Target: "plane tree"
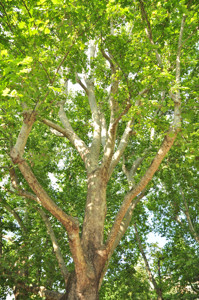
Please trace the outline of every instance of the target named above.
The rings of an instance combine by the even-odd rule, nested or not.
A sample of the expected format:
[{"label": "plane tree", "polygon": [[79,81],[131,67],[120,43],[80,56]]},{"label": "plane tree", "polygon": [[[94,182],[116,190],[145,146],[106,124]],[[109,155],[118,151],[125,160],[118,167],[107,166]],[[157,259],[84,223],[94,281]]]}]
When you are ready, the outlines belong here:
[{"label": "plane tree", "polygon": [[[37,1],[8,1],[0,2],[2,23],[1,28],[1,144],[1,176],[3,183],[0,205],[14,216],[24,237],[24,245],[31,253],[30,241],[26,236],[26,221],[32,219],[29,229],[34,231],[36,219],[40,216],[51,239],[57,261],[62,275],[66,293],[62,295],[40,286],[35,273],[35,280],[30,281],[25,268],[22,273],[18,274],[22,282],[16,280],[19,291],[18,299],[27,299],[26,293],[39,293],[47,299],[98,299],[98,292],[112,255],[128,227],[133,210],[142,198],[152,178],[183,128],[181,111],[186,107],[185,114],[195,105],[196,99],[195,87],[197,59],[197,21],[198,11],[196,1],[150,1],[146,4],[142,1],[80,1],[41,0]],[[131,181],[130,188],[120,188],[120,183],[125,180],[122,170]],[[22,266],[33,257],[28,251],[21,262]],[[36,212],[26,219],[29,209],[29,201]],[[23,209],[16,212],[18,201],[22,203]],[[60,236],[60,232],[65,232],[58,242],[56,234]],[[56,290],[57,286],[52,282],[49,287]],[[70,260],[65,259],[69,254],[72,258],[73,268]],[[45,272],[43,266],[40,271]],[[56,268],[54,278],[56,282]]]}]

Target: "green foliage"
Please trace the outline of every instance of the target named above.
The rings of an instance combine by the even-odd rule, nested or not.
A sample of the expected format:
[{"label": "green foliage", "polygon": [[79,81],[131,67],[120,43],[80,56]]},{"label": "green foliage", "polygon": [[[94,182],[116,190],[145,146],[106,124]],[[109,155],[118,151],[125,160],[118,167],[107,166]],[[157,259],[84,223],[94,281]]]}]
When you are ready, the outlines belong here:
[{"label": "green foliage", "polygon": [[[199,231],[198,220],[198,163],[199,159],[198,144],[199,129],[198,116],[198,37],[196,32],[198,24],[198,1],[148,1],[144,3],[150,24],[154,42],[152,44],[146,34],[146,23],[141,16],[140,1],[117,0],[105,1],[76,1],[47,0],[29,1],[5,0],[0,2],[2,23],[0,29],[0,157],[1,161],[0,172],[1,187],[0,200],[0,251],[0,298],[3,300],[10,289],[20,280],[27,285],[39,285],[58,290],[64,288],[64,282],[45,226],[37,210],[39,206],[14,192],[8,171],[14,166],[9,155],[20,131],[24,109],[37,111],[37,119],[27,142],[24,156],[40,183],[57,205],[70,215],[77,217],[82,228],[87,189],[86,184],[86,171],[78,153],[65,138],[54,135],[42,122],[45,117],[61,126],[58,114],[60,101],[65,101],[65,111],[73,129],[89,147],[91,143],[93,127],[88,97],[84,91],[76,90],[77,72],[81,79],[86,74],[94,77],[96,101],[108,124],[110,118],[109,103],[110,86],[113,79],[110,67],[102,52],[108,53],[117,68],[114,76],[120,81],[115,99],[118,103],[117,118],[126,109],[127,103],[131,106],[127,113],[123,115],[118,125],[118,133],[116,137],[116,149],[124,131],[126,122],[133,118],[132,135],[125,151],[126,167],[130,168],[138,157],[144,157],[142,164],[137,168],[134,179],[137,184],[149,165],[173,119],[174,103],[170,95],[180,91],[182,104],[182,127],[174,147],[163,163],[148,189],[147,197],[136,208],[131,225],[135,220],[141,233],[141,239],[144,244],[150,230],[167,238],[168,242],[162,251],[164,257],[162,261],[164,299],[194,299],[195,294],[186,290],[187,284],[198,285],[198,246],[190,230],[185,213],[185,199],[197,235]],[[130,228],[127,240],[122,241],[114,255],[101,290],[101,299],[155,299],[155,292],[151,291],[148,278],[143,266],[140,262],[135,238]],[[129,189],[126,178],[122,172],[122,163],[120,160],[108,184],[107,195],[107,212],[104,234],[106,238],[125,195]],[[71,271],[73,266],[65,231],[54,217],[49,217],[66,264]],[[181,84],[176,84],[176,58],[181,22],[183,14],[187,15],[181,52]],[[95,41],[96,54],[91,63],[88,57],[90,40]],[[20,172],[16,170],[21,189],[32,192]],[[152,262],[154,274],[157,278],[157,256]],[[14,211],[18,214],[25,228],[14,218]],[[162,57],[162,66],[157,61],[157,53]],[[155,138],[150,137],[152,128],[155,132]],[[66,82],[69,82],[69,91],[66,93]],[[181,227],[175,220],[180,217]],[[152,225],[148,222],[153,214]],[[101,158],[103,151],[101,146]]]}]

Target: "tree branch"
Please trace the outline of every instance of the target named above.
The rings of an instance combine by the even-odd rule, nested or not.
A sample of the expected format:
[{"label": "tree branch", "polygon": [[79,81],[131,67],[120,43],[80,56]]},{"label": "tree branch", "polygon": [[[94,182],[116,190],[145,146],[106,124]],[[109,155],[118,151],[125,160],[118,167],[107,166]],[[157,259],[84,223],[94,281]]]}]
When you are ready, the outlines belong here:
[{"label": "tree branch", "polygon": [[22,283],[17,283],[18,286],[21,286],[21,288],[26,290],[26,291],[31,293],[36,294],[43,298],[44,296],[46,300],[60,300],[63,295],[63,294],[58,292],[49,290],[47,289],[43,286],[27,286]]},{"label": "tree branch", "polygon": [[3,207],[13,215],[15,219],[18,223],[23,233],[27,232],[26,231],[26,228],[23,223],[22,219],[20,217],[12,207],[7,203],[6,202],[6,201],[0,198],[0,202],[2,203]]},{"label": "tree branch", "polygon": [[76,149],[80,155],[80,156],[84,162],[87,169],[91,168],[90,167],[89,149],[88,148],[84,142],[79,137],[74,131],[69,122],[63,109],[64,108],[62,108],[59,114],[62,121],[62,123],[65,128],[63,128],[57,124],[56,124],[49,120],[45,119],[42,120],[42,122],[51,128],[52,128],[64,135],[64,136],[68,138],[68,139],[71,143]]},{"label": "tree branch", "polygon": [[[36,178],[31,169],[26,162],[22,157],[23,152],[25,145],[24,139],[27,141],[28,136],[30,132],[30,127],[32,128],[34,122],[34,118],[31,118],[32,114],[31,111],[28,119],[30,123],[27,127],[27,118],[25,118],[22,126],[23,130],[21,130],[19,134],[15,145],[11,151],[11,154],[10,154],[14,164],[17,164],[22,174],[29,185],[39,200],[41,205],[54,215],[64,226],[66,229],[68,234],[69,240],[70,249],[74,260],[76,271],[77,277],[81,277],[87,267],[83,252],[80,241],[79,232],[79,224],[77,219],[67,215],[64,211],[57,206],[42,187]],[[23,148],[21,145],[22,142]]]},{"label": "tree branch", "polygon": [[112,81],[111,86],[109,100],[110,112],[111,112],[110,116],[110,120],[108,132],[108,136],[106,144],[104,148],[104,154],[102,162],[103,167],[108,168],[110,165],[111,161],[114,151],[117,128],[117,127],[119,120],[119,118],[117,123],[116,120],[116,115],[118,112],[119,107],[116,99],[116,95],[118,91],[119,81],[118,79],[117,68],[111,57],[105,53],[105,52],[101,47],[101,52],[105,59],[110,63],[111,73],[112,73],[111,80]]},{"label": "tree branch", "polygon": [[100,280],[100,286],[101,286],[103,278],[108,268],[109,262],[114,251],[123,237],[126,232],[128,228],[132,218],[133,212],[136,206],[144,196],[145,192],[145,189],[136,199],[133,203],[131,203],[122,221],[120,226],[116,237],[114,242],[109,250],[106,262],[106,264],[101,275]]},{"label": "tree branch", "polygon": [[[142,18],[143,22],[146,22],[146,25],[145,30],[151,44],[152,45],[154,46],[155,45],[153,38],[152,31],[148,16],[147,15],[144,5],[144,4],[142,0],[139,0],[140,4]],[[163,67],[163,65],[161,57],[158,52],[156,48],[154,47],[154,51],[156,55],[156,58],[160,67]]]},{"label": "tree branch", "polygon": [[[61,251],[52,227],[47,215],[45,213],[43,209],[36,207],[37,210],[41,216],[44,222],[47,229],[47,231],[51,239],[54,251],[60,268],[62,274],[65,281],[65,285],[67,285],[67,281],[69,276],[69,273],[66,267],[62,256]],[[39,200],[36,195],[21,189],[20,188],[18,181],[15,171],[13,166],[11,169],[10,167],[10,174],[12,185],[17,191],[19,195],[20,195],[28,199],[33,200],[37,202],[39,202]],[[22,221],[19,217],[15,212],[14,210],[9,210],[14,216],[22,228],[23,230],[23,225]],[[7,207],[4,204],[5,208]]]},{"label": "tree branch", "polygon": [[159,300],[163,299],[162,298],[161,292],[155,279],[153,275],[147,259],[145,252],[143,248],[139,234],[137,228],[136,223],[135,222],[134,225],[135,234],[139,249],[144,260],[145,265],[147,273],[148,273],[149,279],[153,285],[154,288],[157,294],[160,298],[158,298]]},{"label": "tree branch", "polygon": [[76,77],[76,82],[79,83],[79,84],[83,89],[86,93],[88,96],[88,92],[89,92],[87,88],[83,83],[77,73],[76,74],[75,79]]},{"label": "tree branch", "polygon": [[152,178],[154,174],[157,170],[160,164],[170,149],[174,142],[177,135],[177,133],[172,130],[169,130],[169,131],[165,137],[159,150],[153,160],[150,166],[145,173],[138,184],[132,189],[127,193],[121,206],[111,230],[111,231],[108,237],[106,244],[107,251],[109,252],[113,245],[115,241],[116,237],[122,221],[132,201],[139,193],[143,191]]},{"label": "tree branch", "polygon": [[97,167],[98,163],[99,156],[101,143],[101,123],[100,116],[95,96],[94,85],[92,77],[91,79],[86,79],[86,81],[88,92],[88,98],[91,111],[92,115],[93,131],[93,139],[90,150],[91,163],[93,164],[92,169],[93,170]]},{"label": "tree branch", "polygon": [[197,243],[199,243],[199,236],[195,230],[195,229],[191,220],[191,218],[189,213],[189,209],[185,198],[183,193],[182,191],[182,195],[185,207],[185,213],[188,223],[189,229],[190,231]]},{"label": "tree branch", "polygon": [[54,251],[62,274],[65,281],[65,286],[67,286],[67,282],[70,274],[67,269],[62,255],[61,252],[58,242],[56,238],[55,234],[48,217],[42,208],[38,208],[37,209],[43,220],[47,229],[47,231],[51,239]]}]

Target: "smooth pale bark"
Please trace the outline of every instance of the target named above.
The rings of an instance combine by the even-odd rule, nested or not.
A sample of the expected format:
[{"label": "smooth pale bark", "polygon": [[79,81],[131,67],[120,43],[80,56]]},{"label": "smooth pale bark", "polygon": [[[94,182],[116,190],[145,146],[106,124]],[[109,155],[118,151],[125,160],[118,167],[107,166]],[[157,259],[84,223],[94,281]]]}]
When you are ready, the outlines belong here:
[{"label": "smooth pale bark", "polygon": [[[101,170],[100,168],[88,175],[87,183],[88,181],[87,199],[86,208],[84,221],[83,225],[82,242],[84,246],[84,249],[86,252],[89,251],[89,246],[97,249],[103,245],[104,224],[106,213],[106,192],[107,178],[103,176],[102,168]],[[92,240],[92,245],[91,243]]]}]

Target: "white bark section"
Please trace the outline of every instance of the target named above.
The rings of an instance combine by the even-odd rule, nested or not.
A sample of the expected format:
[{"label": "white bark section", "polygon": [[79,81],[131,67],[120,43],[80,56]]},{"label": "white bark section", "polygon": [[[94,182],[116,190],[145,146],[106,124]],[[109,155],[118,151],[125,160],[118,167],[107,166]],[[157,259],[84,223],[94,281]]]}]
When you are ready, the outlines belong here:
[{"label": "white bark section", "polygon": [[67,285],[68,277],[69,277],[69,273],[67,269],[63,258],[61,252],[60,248],[53,229],[50,222],[48,217],[42,208],[37,208],[37,209],[43,220],[47,229],[47,231],[51,239],[53,247],[58,263],[60,269],[62,274],[65,281],[65,285]]},{"label": "white bark section", "polygon": [[92,169],[93,171],[98,165],[98,160],[100,151],[101,141],[101,128],[100,115],[98,109],[96,100],[95,96],[95,92],[94,83],[92,79],[87,79],[86,81],[88,93],[88,98],[91,111],[92,115],[93,135],[93,139],[92,144],[90,150],[91,164],[93,164]]},{"label": "white bark section", "polygon": [[105,117],[103,113],[100,113],[101,123],[101,141],[103,148],[105,147],[107,140],[108,136],[106,122]]},{"label": "white bark section", "polygon": [[17,150],[19,154],[19,156],[22,156],[24,151],[25,146],[33,125],[35,121],[36,117],[36,113],[34,112],[24,112],[24,121],[17,139],[15,147]]},{"label": "white bark section", "polygon": [[89,150],[85,143],[79,137],[74,131],[69,122],[65,114],[64,110],[61,110],[60,115],[62,122],[62,123],[65,128],[63,128],[57,124],[56,124],[51,121],[46,119],[42,120],[43,123],[61,133],[66,137],[68,138],[68,139],[71,143],[76,149],[80,155],[85,164],[86,169],[89,169],[90,165]]},{"label": "white bark section", "polygon": [[112,158],[112,159],[109,171],[109,177],[110,177],[115,167],[118,163],[126,148],[128,144],[128,140],[131,132],[132,130],[131,125],[132,127],[132,120],[130,120],[127,124],[124,132],[122,136],[118,147]]},{"label": "white bark section", "polygon": [[117,72],[117,68],[112,59],[110,55],[106,54],[104,50],[102,49],[101,48],[101,52],[105,59],[109,62],[111,71],[111,86],[109,98],[110,116],[109,128],[108,131],[106,144],[104,148],[104,154],[102,162],[103,168],[104,166],[106,170],[110,165],[111,161],[114,151],[116,135],[117,128],[119,120],[118,118],[117,122],[116,122],[118,110],[118,103],[116,97],[118,90],[119,81],[117,77],[118,76]]}]

